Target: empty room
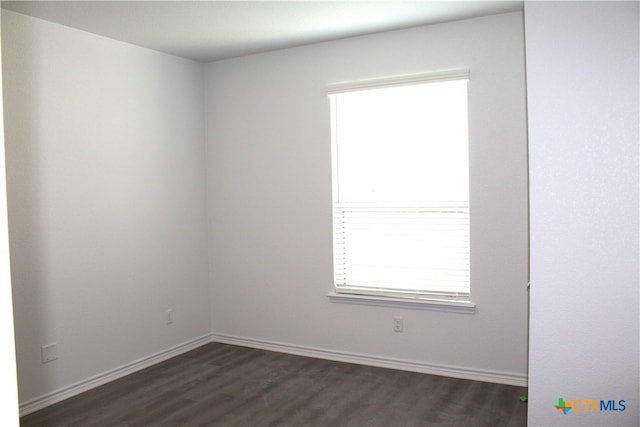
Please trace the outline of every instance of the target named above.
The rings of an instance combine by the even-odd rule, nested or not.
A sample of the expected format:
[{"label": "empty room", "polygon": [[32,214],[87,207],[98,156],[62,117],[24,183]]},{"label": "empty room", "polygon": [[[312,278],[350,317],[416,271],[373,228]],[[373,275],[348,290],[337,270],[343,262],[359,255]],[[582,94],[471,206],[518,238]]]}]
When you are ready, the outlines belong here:
[{"label": "empty room", "polygon": [[637,2],[437,1],[156,1],[54,2],[2,1],[2,91],[6,208],[2,289],[5,356],[6,425],[431,426],[630,426],[639,425],[639,147],[639,10]]}]

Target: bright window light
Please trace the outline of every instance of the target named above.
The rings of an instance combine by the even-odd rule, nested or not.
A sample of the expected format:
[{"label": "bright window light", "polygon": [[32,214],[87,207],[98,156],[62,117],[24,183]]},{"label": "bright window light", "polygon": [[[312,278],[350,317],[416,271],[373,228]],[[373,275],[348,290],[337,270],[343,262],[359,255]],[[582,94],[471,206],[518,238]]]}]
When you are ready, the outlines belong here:
[{"label": "bright window light", "polygon": [[467,98],[467,79],[460,79],[331,93],[333,145],[334,251],[334,272],[336,291],[341,292],[419,298],[468,300],[470,288],[469,257],[469,172]]}]

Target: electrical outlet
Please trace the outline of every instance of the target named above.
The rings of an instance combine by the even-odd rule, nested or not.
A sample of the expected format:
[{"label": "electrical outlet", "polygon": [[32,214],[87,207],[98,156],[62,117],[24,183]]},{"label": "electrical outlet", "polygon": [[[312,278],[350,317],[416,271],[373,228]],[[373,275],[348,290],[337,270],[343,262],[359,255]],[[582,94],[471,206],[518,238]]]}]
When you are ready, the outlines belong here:
[{"label": "electrical outlet", "polygon": [[393,321],[394,327],[394,331],[399,333],[403,332],[403,318],[401,317],[394,317]]},{"label": "electrical outlet", "polygon": [[50,343],[52,344],[48,344],[41,347],[41,357],[42,363],[47,363],[52,361],[58,359],[58,356],[57,343]]},{"label": "electrical outlet", "polygon": [[174,322],[173,311],[172,309],[167,309],[165,312],[166,325],[167,324],[171,324]]}]

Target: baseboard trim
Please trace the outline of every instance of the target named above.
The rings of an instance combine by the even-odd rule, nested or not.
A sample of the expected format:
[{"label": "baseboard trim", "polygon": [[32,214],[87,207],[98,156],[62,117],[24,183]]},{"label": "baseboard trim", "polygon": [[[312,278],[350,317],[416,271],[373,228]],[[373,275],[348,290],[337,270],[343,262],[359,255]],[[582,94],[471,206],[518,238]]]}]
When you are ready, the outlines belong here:
[{"label": "baseboard trim", "polygon": [[25,402],[21,403],[19,409],[20,416],[26,415],[76,395],[130,374],[169,359],[176,356],[211,342],[211,336],[209,334],[186,342],[119,367],[70,385]]},{"label": "baseboard trim", "polygon": [[450,365],[436,364],[411,361],[330,350],[282,343],[222,334],[211,334],[211,341],[261,349],[297,355],[357,364],[415,372],[472,380],[527,387],[528,379],[526,375],[506,372],[474,369]]}]

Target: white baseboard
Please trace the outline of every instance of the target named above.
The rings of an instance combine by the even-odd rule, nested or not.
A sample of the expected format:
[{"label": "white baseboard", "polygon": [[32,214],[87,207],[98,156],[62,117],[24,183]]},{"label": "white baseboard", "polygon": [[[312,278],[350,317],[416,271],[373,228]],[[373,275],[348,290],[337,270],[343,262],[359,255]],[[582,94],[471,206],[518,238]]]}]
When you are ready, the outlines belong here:
[{"label": "white baseboard", "polygon": [[130,374],[161,362],[211,342],[210,334],[203,336],[178,345],[111,370],[68,386],[62,388],[25,402],[20,403],[19,411],[21,416],[31,413],[76,395]]},{"label": "white baseboard", "polygon": [[297,355],[357,364],[415,372],[472,380],[527,387],[528,383],[528,376],[521,374],[496,371],[473,369],[457,366],[427,363],[388,358],[322,349],[247,338],[221,334],[211,334],[211,341],[261,349]]}]

